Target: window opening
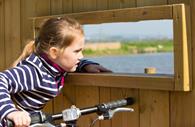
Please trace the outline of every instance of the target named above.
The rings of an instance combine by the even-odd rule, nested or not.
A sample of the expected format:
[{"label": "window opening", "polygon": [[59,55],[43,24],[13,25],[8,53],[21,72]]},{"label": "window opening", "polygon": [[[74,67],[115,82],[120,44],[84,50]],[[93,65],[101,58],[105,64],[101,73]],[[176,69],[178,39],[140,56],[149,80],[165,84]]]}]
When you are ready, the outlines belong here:
[{"label": "window opening", "polygon": [[149,20],[147,21],[134,22],[122,23],[124,22],[116,23],[107,23],[91,25],[84,25],[84,29],[86,38],[86,46],[84,51],[84,55],[88,58],[98,62],[102,64],[106,67],[109,68],[115,72],[124,73],[144,73],[145,68],[155,68],[156,73],[165,74],[174,74],[174,67],[173,44],[173,24],[172,20]]}]

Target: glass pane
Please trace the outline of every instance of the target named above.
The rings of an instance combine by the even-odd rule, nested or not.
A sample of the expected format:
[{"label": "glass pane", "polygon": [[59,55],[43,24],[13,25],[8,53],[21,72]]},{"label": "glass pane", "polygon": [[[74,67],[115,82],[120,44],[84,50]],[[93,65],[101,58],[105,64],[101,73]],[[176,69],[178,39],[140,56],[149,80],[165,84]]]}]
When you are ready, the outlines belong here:
[{"label": "glass pane", "polygon": [[173,55],[173,27],[172,20],[151,20],[149,21],[134,22],[124,23],[110,23],[91,25],[84,25],[84,29],[86,37],[86,44],[84,52],[85,57],[98,62],[104,66],[116,72],[125,73],[144,73],[144,69],[152,67],[156,69],[156,73],[167,74],[174,74]]}]

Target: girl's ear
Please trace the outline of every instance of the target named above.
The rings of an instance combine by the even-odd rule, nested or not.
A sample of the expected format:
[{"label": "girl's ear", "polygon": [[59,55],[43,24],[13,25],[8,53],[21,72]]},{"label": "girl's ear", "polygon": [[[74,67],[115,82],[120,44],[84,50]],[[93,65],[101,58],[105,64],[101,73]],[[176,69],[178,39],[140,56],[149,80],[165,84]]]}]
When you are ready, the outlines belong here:
[{"label": "girl's ear", "polygon": [[56,47],[52,47],[50,48],[48,53],[51,58],[55,60],[58,56],[59,49]]}]

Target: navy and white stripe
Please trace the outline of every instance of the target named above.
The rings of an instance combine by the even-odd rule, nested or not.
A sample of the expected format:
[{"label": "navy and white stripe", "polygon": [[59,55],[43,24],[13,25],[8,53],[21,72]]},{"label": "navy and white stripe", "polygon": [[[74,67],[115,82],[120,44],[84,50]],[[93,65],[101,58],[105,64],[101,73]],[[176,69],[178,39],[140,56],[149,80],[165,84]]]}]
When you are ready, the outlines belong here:
[{"label": "navy and white stripe", "polygon": [[38,57],[34,54],[30,56],[25,60],[21,62],[20,63],[17,67],[10,69],[0,73],[0,121],[2,121],[6,115],[13,111],[17,110],[16,109],[11,99],[11,95],[12,95],[12,99],[20,106],[25,110],[30,112],[33,111],[42,109],[46,102],[48,101],[57,95],[59,91],[56,84],[55,77],[56,76],[51,77],[49,73],[44,70],[48,67],[46,67],[41,64],[42,63],[39,57]]},{"label": "navy and white stripe", "polygon": [[[60,75],[57,69],[56,69],[52,67],[45,61],[40,57],[36,56],[35,54],[31,54],[29,57],[19,63],[17,67],[7,70],[3,72],[0,72],[0,122],[1,124],[6,115],[12,112],[17,110],[14,105],[12,101],[13,98],[14,102],[25,110],[31,113],[31,112],[35,112],[41,110],[49,100],[57,96],[59,92],[58,84],[56,84],[57,82],[55,78]],[[98,64],[93,62],[84,60],[80,62],[80,66],[78,67],[77,71],[82,71],[82,67],[84,67],[84,65],[91,64]],[[2,126],[0,123],[0,127]]]}]

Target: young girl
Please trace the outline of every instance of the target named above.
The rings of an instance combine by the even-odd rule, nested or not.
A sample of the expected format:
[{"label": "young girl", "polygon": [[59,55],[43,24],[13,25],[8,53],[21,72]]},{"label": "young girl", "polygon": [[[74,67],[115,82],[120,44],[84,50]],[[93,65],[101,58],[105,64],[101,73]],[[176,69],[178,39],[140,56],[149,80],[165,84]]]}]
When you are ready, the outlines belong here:
[{"label": "young girl", "polygon": [[[36,112],[41,110],[49,100],[57,96],[64,83],[64,78],[67,72],[109,72],[111,71],[103,67],[96,63],[86,60],[82,60],[83,56],[82,51],[84,47],[84,35],[83,30],[80,24],[76,21],[72,19],[66,17],[60,18],[52,18],[46,21],[40,30],[37,39],[33,42],[31,42],[26,46],[24,51],[17,61],[14,63],[15,67],[0,73],[0,119],[1,123],[0,127],[5,127],[4,122],[6,118],[12,120],[16,127],[24,127],[29,126],[30,122],[29,114]],[[15,106],[12,101],[13,100],[17,106]],[[21,110],[17,108],[17,107],[23,108]]]}]

